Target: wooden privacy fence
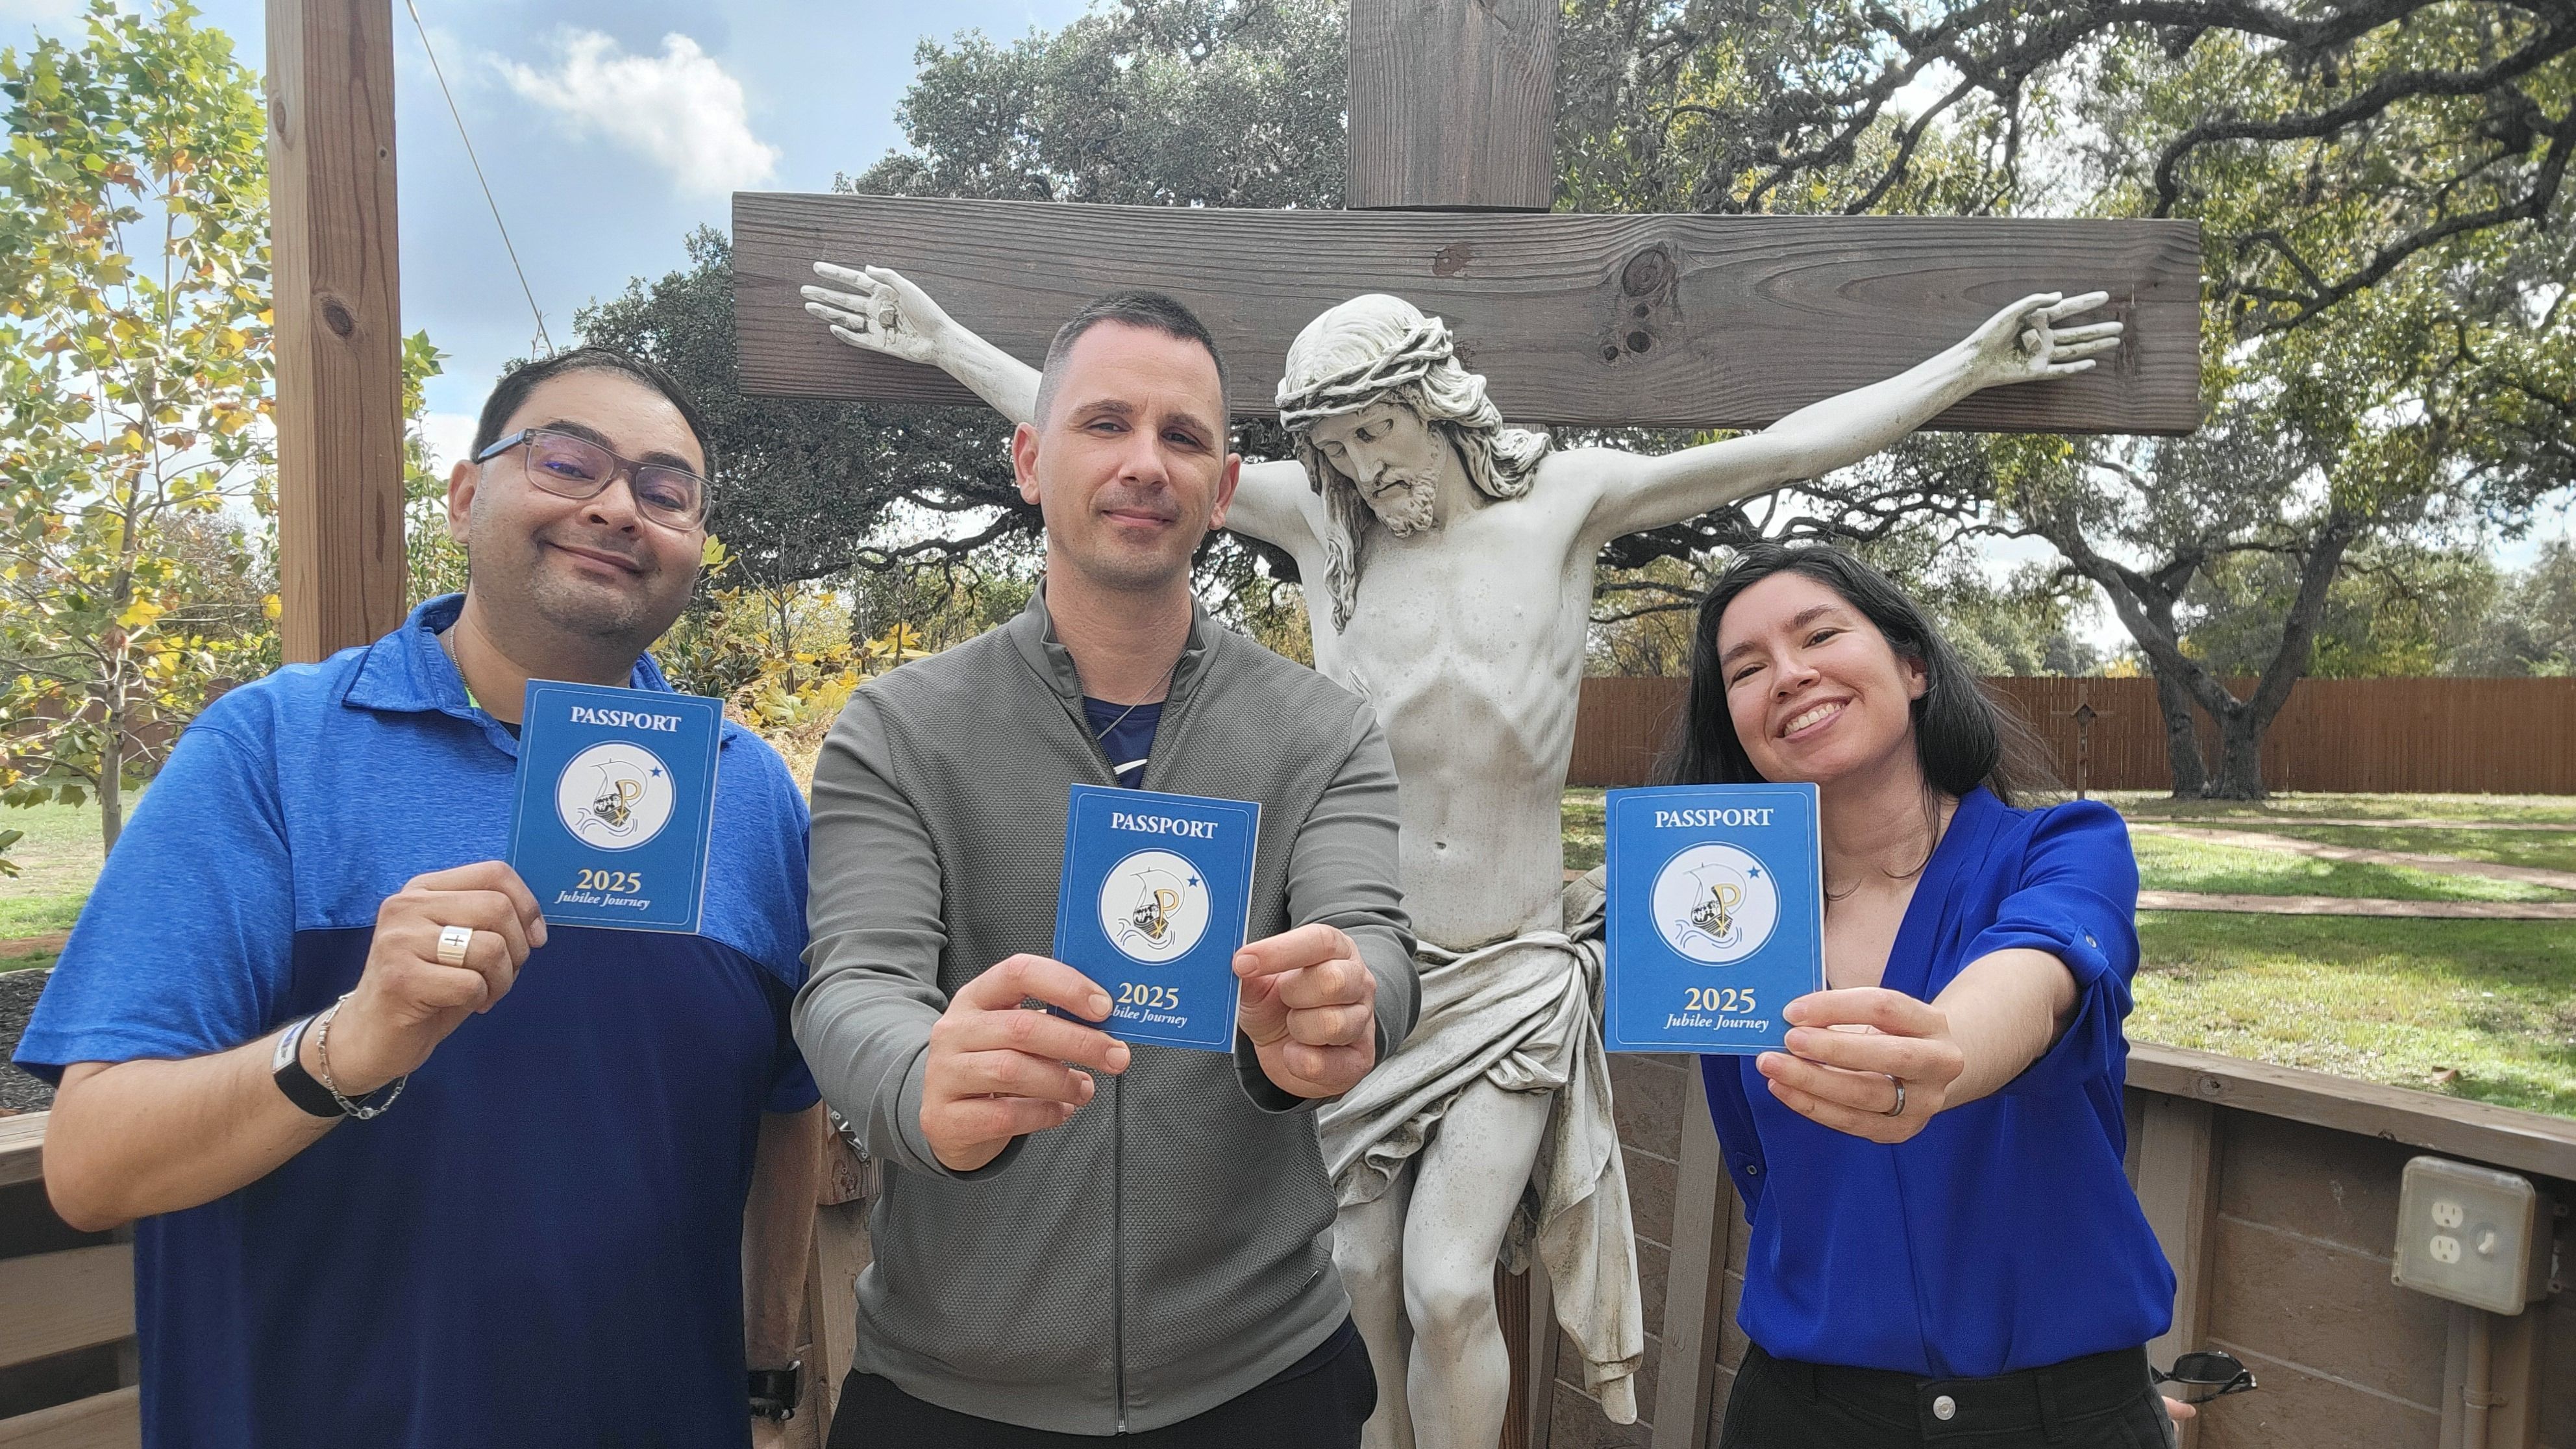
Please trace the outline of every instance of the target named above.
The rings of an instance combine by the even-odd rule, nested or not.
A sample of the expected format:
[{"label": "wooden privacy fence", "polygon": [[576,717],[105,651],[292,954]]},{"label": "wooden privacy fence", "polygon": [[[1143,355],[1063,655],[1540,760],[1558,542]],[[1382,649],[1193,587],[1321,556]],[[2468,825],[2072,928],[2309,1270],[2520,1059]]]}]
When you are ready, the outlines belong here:
[{"label": "wooden privacy fence", "polygon": [[[2576,793],[2576,677],[2311,679],[2300,681],[2264,739],[2263,768],[2266,787],[2278,790],[2355,792]],[[2009,703],[2055,752],[2061,782],[2075,784],[2079,704],[2095,711],[2087,742],[2087,784],[2094,789],[2170,789],[2171,778],[2154,680],[2145,678],[1994,678],[1983,681],[1991,693]],[[1584,680],[1569,782],[1580,787],[1644,784],[1681,708],[1689,681],[1677,678],[1595,677]],[[2202,755],[2214,765],[2219,748],[2215,730],[2201,719]],[[2252,680],[2229,685],[2241,697],[2251,692]]]}]

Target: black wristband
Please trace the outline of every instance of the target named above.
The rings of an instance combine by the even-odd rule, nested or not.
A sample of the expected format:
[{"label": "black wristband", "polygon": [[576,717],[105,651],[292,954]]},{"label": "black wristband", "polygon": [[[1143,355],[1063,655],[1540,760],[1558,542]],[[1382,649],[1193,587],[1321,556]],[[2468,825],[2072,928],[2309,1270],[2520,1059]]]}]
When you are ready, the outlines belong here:
[{"label": "black wristband", "polygon": [[792,1360],[784,1369],[750,1370],[746,1377],[751,1416],[782,1422],[792,1420],[801,1397],[802,1360]]},{"label": "black wristband", "polygon": [[313,1116],[336,1119],[346,1115],[335,1096],[303,1067],[300,1060],[300,1042],[316,1017],[310,1015],[288,1027],[280,1039],[272,1059],[272,1079],[281,1091],[296,1107]]}]

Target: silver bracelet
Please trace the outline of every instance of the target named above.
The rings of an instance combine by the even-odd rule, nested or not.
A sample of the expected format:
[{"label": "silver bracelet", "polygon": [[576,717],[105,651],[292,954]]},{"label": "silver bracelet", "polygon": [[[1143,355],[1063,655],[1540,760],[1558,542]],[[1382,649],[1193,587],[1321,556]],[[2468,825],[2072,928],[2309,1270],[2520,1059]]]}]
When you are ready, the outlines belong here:
[{"label": "silver bracelet", "polygon": [[328,1055],[328,1034],[330,1026],[340,1008],[353,993],[343,995],[313,1022],[319,1066],[318,1079],[346,1115],[360,1121],[370,1120],[386,1111],[401,1094],[408,1081],[408,1073],[397,1077],[378,1091],[386,1093],[380,1102],[370,1106],[352,1100],[339,1090],[333,1076]]}]

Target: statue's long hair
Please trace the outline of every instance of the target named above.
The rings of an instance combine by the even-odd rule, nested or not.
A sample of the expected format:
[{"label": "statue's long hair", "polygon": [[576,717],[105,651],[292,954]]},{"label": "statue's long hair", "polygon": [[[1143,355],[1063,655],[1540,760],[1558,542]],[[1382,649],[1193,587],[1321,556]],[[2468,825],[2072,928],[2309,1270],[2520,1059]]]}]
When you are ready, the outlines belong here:
[{"label": "statue's long hair", "polygon": [[1445,323],[1388,294],[1366,294],[1331,308],[1308,324],[1289,349],[1277,397],[1295,455],[1326,507],[1327,584],[1335,632],[1346,627],[1353,611],[1371,512],[1352,477],[1330,463],[1310,439],[1309,426],[1320,418],[1354,412],[1385,399],[1411,409],[1449,442],[1478,493],[1501,501],[1526,494],[1553,439],[1543,432],[1505,427],[1482,379],[1459,363]]}]

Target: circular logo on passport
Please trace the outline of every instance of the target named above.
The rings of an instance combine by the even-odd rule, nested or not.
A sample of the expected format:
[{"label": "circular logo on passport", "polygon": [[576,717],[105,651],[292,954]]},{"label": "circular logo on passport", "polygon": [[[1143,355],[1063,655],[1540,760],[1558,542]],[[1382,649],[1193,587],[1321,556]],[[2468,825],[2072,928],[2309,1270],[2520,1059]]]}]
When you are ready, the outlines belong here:
[{"label": "circular logo on passport", "polygon": [[1210,918],[1209,892],[1200,871],[1184,857],[1165,850],[1144,850],[1128,855],[1109,871],[1097,900],[1101,928],[1111,943],[1124,955],[1142,964],[1164,964],[1183,957],[1200,941]]},{"label": "circular logo on passport", "polygon": [[1657,931],[1676,953],[1702,964],[1727,965],[1751,956],[1770,938],[1779,918],[1779,896],[1773,876],[1756,856],[1732,844],[1710,842],[1689,847],[1672,858],[1656,876],[1649,904]]},{"label": "circular logo on passport", "polygon": [[668,822],[674,808],[675,792],[668,771],[654,753],[627,741],[609,741],[589,747],[573,757],[560,775],[556,792],[558,815],[566,829],[588,846],[605,850],[627,850],[643,845],[658,835]]}]

